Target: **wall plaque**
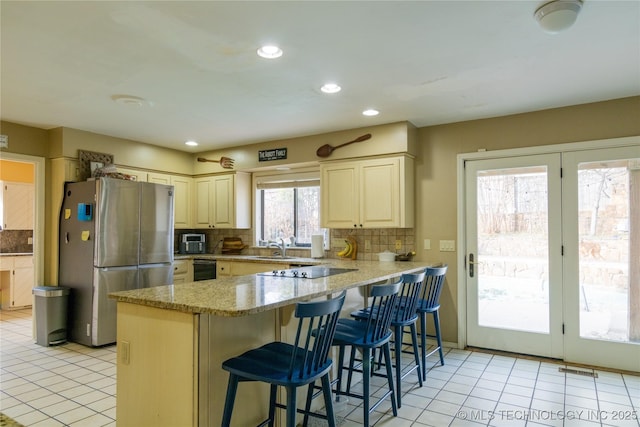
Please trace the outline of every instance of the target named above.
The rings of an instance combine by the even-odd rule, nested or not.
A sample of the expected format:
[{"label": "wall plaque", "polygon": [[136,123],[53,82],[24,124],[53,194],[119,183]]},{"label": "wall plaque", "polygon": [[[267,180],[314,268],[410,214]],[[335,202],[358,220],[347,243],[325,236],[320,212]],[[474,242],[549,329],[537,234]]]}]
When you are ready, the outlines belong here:
[{"label": "wall plaque", "polygon": [[277,148],[279,149],[265,150],[259,150],[259,162],[267,161],[287,159],[287,148]]}]

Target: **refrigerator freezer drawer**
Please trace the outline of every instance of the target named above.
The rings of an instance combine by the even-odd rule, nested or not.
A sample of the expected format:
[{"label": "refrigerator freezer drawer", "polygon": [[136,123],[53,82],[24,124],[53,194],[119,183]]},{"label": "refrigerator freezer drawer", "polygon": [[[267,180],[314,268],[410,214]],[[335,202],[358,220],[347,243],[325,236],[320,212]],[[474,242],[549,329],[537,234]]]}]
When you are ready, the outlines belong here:
[{"label": "refrigerator freezer drawer", "polygon": [[94,268],[94,289],[93,308],[91,330],[91,345],[96,346],[100,346],[116,342],[116,313],[117,305],[115,300],[108,298],[108,293],[134,289],[138,287],[138,267],[109,267],[107,268]]}]

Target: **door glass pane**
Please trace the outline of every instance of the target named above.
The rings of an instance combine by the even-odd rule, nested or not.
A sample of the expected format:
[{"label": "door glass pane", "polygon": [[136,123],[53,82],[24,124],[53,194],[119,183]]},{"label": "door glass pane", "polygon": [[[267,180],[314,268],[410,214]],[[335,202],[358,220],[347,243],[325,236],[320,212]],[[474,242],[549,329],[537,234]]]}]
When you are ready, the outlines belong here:
[{"label": "door glass pane", "polygon": [[549,318],[548,197],[546,165],[511,169],[479,171],[477,177],[477,216],[478,252],[476,269],[478,277],[478,324],[484,326],[543,333],[549,333]]},{"label": "door glass pane", "polygon": [[[579,236],[580,335],[583,338],[628,342],[640,342],[640,261],[640,212],[640,159],[618,161],[581,163],[578,170]],[[633,258],[636,262],[630,263]]]}]

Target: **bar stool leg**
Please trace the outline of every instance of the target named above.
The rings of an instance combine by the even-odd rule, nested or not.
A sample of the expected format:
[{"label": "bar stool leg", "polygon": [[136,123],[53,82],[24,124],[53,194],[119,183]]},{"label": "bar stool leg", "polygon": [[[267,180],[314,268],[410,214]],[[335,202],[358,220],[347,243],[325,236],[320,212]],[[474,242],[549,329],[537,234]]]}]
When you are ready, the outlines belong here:
[{"label": "bar stool leg", "polygon": [[441,337],[439,319],[439,311],[437,310],[433,312],[434,318],[434,322],[436,334],[437,343],[439,352],[440,362],[441,360],[441,365],[444,365],[444,361]]},{"label": "bar stool leg", "polygon": [[296,387],[285,387],[287,396],[286,419],[286,427],[296,427]]},{"label": "bar stool leg", "polygon": [[417,336],[416,328],[415,323],[410,325],[410,329],[411,333],[413,350],[414,356],[414,360],[417,366],[418,378],[420,388],[423,386],[423,375],[422,373],[423,369],[420,362],[418,353]]},{"label": "bar stool leg", "polygon": [[383,347],[382,351],[384,351],[385,362],[387,374],[388,381],[388,385],[391,392],[391,396],[392,410],[394,416],[397,416],[397,411],[396,398],[394,389],[393,380],[392,381],[393,376],[391,362],[390,346],[388,342],[382,346]]},{"label": "bar stool leg", "polygon": [[328,374],[321,378],[322,385],[325,402],[326,413],[328,421],[329,427],[336,427],[332,396],[331,391],[331,386],[329,376]]},{"label": "bar stool leg", "polygon": [[270,395],[269,418],[269,427],[274,427],[275,419],[276,402],[277,394],[277,386],[272,384],[271,386],[270,384]]},{"label": "bar stool leg", "polygon": [[426,381],[426,370],[427,372],[426,365],[426,315],[423,311],[419,313],[420,329],[421,355],[422,361],[422,377],[423,381]]},{"label": "bar stool leg", "polygon": [[229,378],[225,403],[221,427],[229,427],[234,405],[237,390],[238,382],[238,378],[236,375],[230,374]]},{"label": "bar stool leg", "polygon": [[[370,403],[370,397],[369,395],[370,391],[371,369],[371,348],[363,348],[363,354],[362,371],[363,379],[363,398],[364,420],[364,426],[369,427]],[[390,365],[388,369],[390,369]],[[395,401],[394,404],[395,407]]]},{"label": "bar stool leg", "polygon": [[397,407],[400,408],[401,406],[401,392],[402,370],[401,362],[402,354],[402,326],[394,326],[394,347],[395,359],[396,393]]}]

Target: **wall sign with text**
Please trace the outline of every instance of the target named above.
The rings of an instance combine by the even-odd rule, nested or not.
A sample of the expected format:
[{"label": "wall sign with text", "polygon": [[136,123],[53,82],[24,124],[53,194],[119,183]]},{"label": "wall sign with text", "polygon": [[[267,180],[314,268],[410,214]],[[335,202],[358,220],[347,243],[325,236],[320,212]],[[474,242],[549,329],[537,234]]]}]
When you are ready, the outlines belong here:
[{"label": "wall sign with text", "polygon": [[277,148],[279,149],[265,150],[259,150],[259,162],[267,161],[287,159],[287,148]]}]

